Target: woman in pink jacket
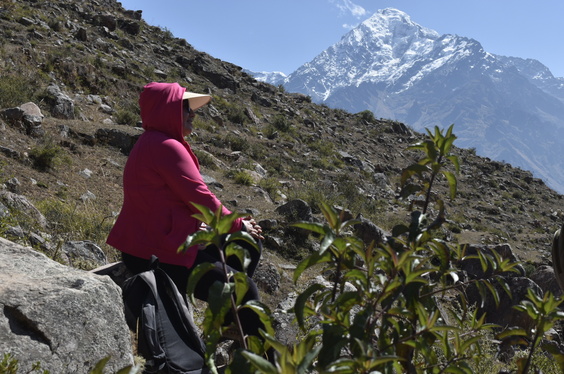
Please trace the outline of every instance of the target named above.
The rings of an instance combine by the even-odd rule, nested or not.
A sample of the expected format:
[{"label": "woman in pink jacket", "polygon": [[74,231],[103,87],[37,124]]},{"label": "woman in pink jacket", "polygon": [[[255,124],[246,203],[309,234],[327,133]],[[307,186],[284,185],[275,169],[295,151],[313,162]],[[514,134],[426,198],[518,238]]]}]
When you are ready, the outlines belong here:
[{"label": "woman in pink jacket", "polygon": [[[191,203],[197,203],[216,211],[222,204],[208,188],[201,176],[197,158],[184,138],[192,132],[192,122],[195,116],[194,111],[210,102],[211,96],[188,92],[177,83],[159,83],[154,82],[145,86],[140,95],[139,103],[144,131],[133,148],[124,169],[123,182],[124,200],[120,214],[106,242],[122,252],[123,261],[132,272],[137,273],[147,270],[151,255],[158,257],[160,266],[174,281],[182,293],[186,288],[190,269],[202,262],[216,263],[216,268],[201,279],[196,288],[195,296],[207,301],[209,288],[215,280],[224,281],[224,277],[219,261],[212,251],[193,247],[184,253],[177,253],[178,248],[188,236],[201,228],[201,222],[191,216],[198,212]],[[258,240],[262,238],[260,226],[251,218],[234,220],[232,232],[245,230]],[[252,259],[250,269],[251,276],[261,254],[250,250]],[[258,334],[256,321],[247,321],[247,334]],[[258,291],[253,283],[245,299],[258,299]],[[235,271],[241,271],[240,264],[236,261],[230,264]],[[230,214],[229,210],[223,207],[223,214]]]}]

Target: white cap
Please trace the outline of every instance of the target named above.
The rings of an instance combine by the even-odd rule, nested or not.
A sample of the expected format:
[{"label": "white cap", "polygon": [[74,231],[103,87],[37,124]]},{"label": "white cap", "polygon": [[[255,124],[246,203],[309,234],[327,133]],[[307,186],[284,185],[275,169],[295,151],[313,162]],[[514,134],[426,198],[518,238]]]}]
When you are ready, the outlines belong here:
[{"label": "white cap", "polygon": [[201,107],[207,104],[211,101],[211,96],[209,95],[195,93],[186,91],[183,95],[183,100],[189,99],[190,108],[195,111],[196,110]]}]

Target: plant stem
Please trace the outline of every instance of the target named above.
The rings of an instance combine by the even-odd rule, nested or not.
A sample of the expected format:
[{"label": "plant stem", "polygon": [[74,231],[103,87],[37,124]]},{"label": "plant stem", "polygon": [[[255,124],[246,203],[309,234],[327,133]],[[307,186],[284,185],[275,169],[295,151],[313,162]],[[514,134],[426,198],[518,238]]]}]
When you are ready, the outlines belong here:
[{"label": "plant stem", "polygon": [[[241,341],[244,349],[248,349],[243,330],[241,322],[239,316],[237,312],[237,307],[233,292],[230,296],[231,305],[233,316],[238,332],[241,337]],[[219,254],[225,278],[225,282],[228,283],[229,281],[229,272],[227,268],[226,259],[224,254],[223,247],[218,246]]]}]

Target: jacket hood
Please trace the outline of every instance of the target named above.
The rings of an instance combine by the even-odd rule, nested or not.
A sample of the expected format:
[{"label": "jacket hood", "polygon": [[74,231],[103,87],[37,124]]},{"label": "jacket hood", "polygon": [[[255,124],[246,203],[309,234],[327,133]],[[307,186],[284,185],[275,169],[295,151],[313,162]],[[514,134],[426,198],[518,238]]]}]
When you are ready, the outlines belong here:
[{"label": "jacket hood", "polygon": [[139,104],[141,113],[142,125],[145,130],[154,130],[162,132],[173,138],[185,143],[182,130],[182,118],[183,108],[182,101],[184,93],[186,89],[177,83],[163,83],[153,82],[146,85],[140,95]]}]

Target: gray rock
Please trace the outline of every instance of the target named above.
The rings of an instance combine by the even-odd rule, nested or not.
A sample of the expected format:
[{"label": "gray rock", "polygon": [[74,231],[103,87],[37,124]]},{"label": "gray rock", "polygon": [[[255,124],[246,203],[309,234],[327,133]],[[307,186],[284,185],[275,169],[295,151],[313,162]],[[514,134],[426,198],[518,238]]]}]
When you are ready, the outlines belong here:
[{"label": "gray rock", "polygon": [[23,104],[19,107],[5,109],[0,112],[0,117],[4,118],[11,126],[20,130],[33,137],[40,137],[44,134],[44,130],[42,127],[42,122],[44,117],[39,108],[36,104],[30,102]]},{"label": "gray rock", "polygon": [[371,221],[365,218],[361,214],[356,218],[361,222],[353,226],[356,235],[366,244],[364,245],[369,245],[373,240],[377,244],[381,244],[387,241],[387,235],[382,229],[377,226]]},{"label": "gray rock", "polygon": [[311,207],[303,200],[299,199],[289,201],[289,202],[277,208],[276,207],[276,212],[286,217],[287,220],[292,221],[312,221],[313,219]]},{"label": "gray rock", "polygon": [[20,190],[21,184],[17,178],[15,177],[13,178],[12,178],[5,183],[8,190],[13,193],[18,194],[19,194]]},{"label": "gray rock", "polygon": [[279,271],[273,263],[265,261],[262,261],[257,268],[255,274],[253,275],[253,279],[259,289],[269,294],[272,294],[277,291],[280,287],[281,276]]},{"label": "gray rock", "polygon": [[15,210],[30,218],[38,225],[42,228],[46,228],[48,224],[46,219],[40,211],[23,196],[11,192],[5,191],[0,191],[0,200],[4,205],[13,210]]},{"label": "gray rock", "polygon": [[47,98],[51,106],[50,110],[53,117],[63,119],[74,119],[75,115],[74,110],[74,102],[71,98],[61,91],[59,87],[53,84],[52,84],[47,87],[46,94],[47,92]]},{"label": "gray rock", "polygon": [[542,289],[543,293],[550,291],[553,295],[558,296],[562,296],[563,292],[558,283],[556,277],[553,267],[545,265],[541,265],[530,275],[530,279],[532,280]]},{"label": "gray rock", "polygon": [[496,324],[503,328],[510,327],[519,327],[528,330],[533,327],[534,322],[526,313],[515,310],[513,306],[520,304],[526,297],[529,289],[541,297],[543,291],[531,279],[524,277],[513,277],[505,279],[511,291],[511,298],[502,288],[497,281],[493,281],[492,285],[499,295],[499,304],[496,304],[495,300],[490,291],[485,291],[485,296],[479,293],[477,288],[473,283],[466,291],[469,303],[476,304],[479,315],[486,314],[486,322]]},{"label": "gray rock", "polygon": [[117,27],[117,22],[116,17],[110,14],[98,14],[93,17],[93,23],[96,25],[105,27],[110,31],[115,31]]},{"label": "gray rock", "polygon": [[140,135],[132,135],[127,132],[114,129],[108,129],[102,128],[97,130],[95,136],[96,140],[102,144],[106,144],[113,147],[120,149],[121,152],[126,155],[130,152],[134,145]]},{"label": "gray rock", "polygon": [[97,266],[101,266],[107,264],[107,260],[106,256],[100,247],[94,243],[90,241],[68,241],[63,244],[62,249],[63,252],[67,257],[70,264],[79,260],[95,263]]},{"label": "gray rock", "polygon": [[88,373],[103,357],[112,356],[105,368],[110,372],[115,372],[121,368],[134,364],[129,330],[125,322],[120,288],[110,278],[67,267],[51,260],[30,248],[22,247],[0,237],[0,306],[3,310],[0,320],[0,352],[11,353],[19,362],[20,370],[29,372],[34,363],[40,362],[42,369],[55,373]]},{"label": "gray rock", "polygon": [[[512,262],[518,262],[518,259],[509,244],[489,245],[482,245],[468,244],[466,248],[466,257],[470,256],[474,256],[479,252],[488,255],[492,255],[494,251],[503,259],[508,259]],[[471,276],[471,278],[478,278],[480,279],[489,277],[492,271],[490,268],[484,273],[480,260],[476,258],[467,258],[461,262],[461,269]],[[515,276],[519,275],[524,276],[525,272],[524,268],[519,264],[516,268],[520,274],[516,273],[508,273],[507,276]]]}]

